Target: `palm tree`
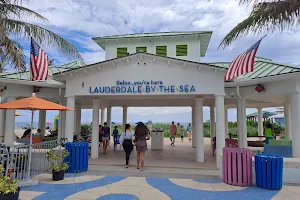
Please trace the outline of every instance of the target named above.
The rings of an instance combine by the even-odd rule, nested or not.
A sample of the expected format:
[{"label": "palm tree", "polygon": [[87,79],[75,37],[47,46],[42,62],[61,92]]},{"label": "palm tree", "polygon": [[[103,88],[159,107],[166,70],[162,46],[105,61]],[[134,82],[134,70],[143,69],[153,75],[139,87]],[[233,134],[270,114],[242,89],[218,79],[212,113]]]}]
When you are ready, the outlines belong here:
[{"label": "palm tree", "polygon": [[4,59],[1,59],[0,62],[0,73],[2,73],[6,71],[5,67],[8,65],[8,61]]},{"label": "palm tree", "polygon": [[12,67],[19,71],[26,71],[26,66],[25,57],[23,48],[21,44],[10,38],[20,38],[30,40],[31,37],[38,42],[37,43],[46,45],[49,47],[54,47],[59,49],[63,55],[69,58],[77,58],[82,59],[77,49],[70,43],[56,34],[40,26],[36,25],[26,22],[22,21],[23,16],[31,17],[38,20],[43,21],[47,21],[47,19],[39,14],[25,7],[21,6],[22,0],[0,0],[0,60],[4,59],[7,60]]},{"label": "palm tree", "polygon": [[290,28],[300,21],[300,16],[299,14],[300,10],[300,0],[240,0],[240,4],[249,4],[253,3],[252,11],[249,16],[245,20],[240,23],[229,32],[222,41],[219,47],[224,47],[229,46],[232,42],[240,37],[244,36],[249,33],[258,34],[271,31],[279,30],[281,31]]}]

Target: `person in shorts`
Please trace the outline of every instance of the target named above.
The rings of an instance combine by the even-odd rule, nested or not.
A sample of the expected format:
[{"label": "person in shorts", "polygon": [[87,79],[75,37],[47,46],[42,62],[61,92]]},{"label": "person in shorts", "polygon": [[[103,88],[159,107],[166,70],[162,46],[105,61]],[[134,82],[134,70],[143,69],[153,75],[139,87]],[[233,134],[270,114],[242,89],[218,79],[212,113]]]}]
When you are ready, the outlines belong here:
[{"label": "person in shorts", "polygon": [[107,147],[110,136],[110,128],[107,124],[107,121],[106,123],[105,121],[104,126],[102,130],[103,130],[102,135],[103,150],[103,154],[106,154],[107,150]]},{"label": "person in shorts", "polygon": [[175,126],[174,121],[172,121],[172,123],[170,127],[170,136],[171,146],[174,146],[175,140],[177,129],[176,124]]},{"label": "person in shorts", "polygon": [[192,140],[192,127],[190,122],[187,127],[187,135],[188,133],[189,142],[193,141]]}]

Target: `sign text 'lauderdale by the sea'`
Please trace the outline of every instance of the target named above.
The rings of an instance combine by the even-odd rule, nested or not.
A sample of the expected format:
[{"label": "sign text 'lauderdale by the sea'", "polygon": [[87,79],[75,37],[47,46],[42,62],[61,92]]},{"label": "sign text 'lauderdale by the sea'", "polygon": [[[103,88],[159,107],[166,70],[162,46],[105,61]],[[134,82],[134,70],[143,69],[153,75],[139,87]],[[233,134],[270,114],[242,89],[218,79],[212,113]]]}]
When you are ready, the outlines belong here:
[{"label": "sign text 'lauderdale by the sea'", "polygon": [[161,81],[156,81],[152,80],[146,81],[145,80],[141,81],[127,81],[123,80],[119,81],[119,79],[114,86],[99,86],[89,87],[89,93],[93,94],[102,93],[110,94],[141,93],[192,93],[196,92],[195,87],[192,85],[185,84],[173,85],[166,85]]}]

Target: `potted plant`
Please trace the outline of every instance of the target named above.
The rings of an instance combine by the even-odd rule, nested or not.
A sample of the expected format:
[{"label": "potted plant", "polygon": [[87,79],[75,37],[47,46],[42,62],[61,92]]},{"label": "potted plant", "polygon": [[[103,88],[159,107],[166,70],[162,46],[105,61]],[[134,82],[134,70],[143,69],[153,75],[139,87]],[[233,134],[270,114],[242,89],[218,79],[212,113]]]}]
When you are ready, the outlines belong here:
[{"label": "potted plant", "polygon": [[64,178],[64,176],[65,170],[69,168],[69,164],[66,162],[64,162],[64,158],[65,158],[69,155],[69,151],[65,150],[61,151],[63,152],[57,151],[56,151],[52,149],[46,153],[46,157],[50,164],[52,171],[52,180],[55,181],[63,180]]},{"label": "potted plant", "polygon": [[17,185],[18,180],[16,179],[12,179],[8,176],[5,176],[4,173],[4,168],[0,163],[0,199],[3,200],[17,200],[19,199],[19,195],[20,189]]}]

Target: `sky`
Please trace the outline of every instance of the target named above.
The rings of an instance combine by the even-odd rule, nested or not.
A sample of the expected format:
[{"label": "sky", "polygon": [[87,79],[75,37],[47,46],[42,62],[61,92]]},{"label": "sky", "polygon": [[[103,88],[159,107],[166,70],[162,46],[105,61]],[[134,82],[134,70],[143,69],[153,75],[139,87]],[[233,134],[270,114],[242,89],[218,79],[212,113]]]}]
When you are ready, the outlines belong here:
[{"label": "sky", "polygon": [[[231,29],[248,16],[251,10],[251,6],[240,6],[237,0],[150,0],[127,0],[125,1],[115,0],[23,0],[23,6],[31,9],[46,17],[49,22],[38,22],[34,19],[24,18],[26,21],[40,25],[58,34],[76,46],[83,58],[85,63],[89,64],[105,60],[104,59],[105,52],[91,39],[92,37],[134,33],[173,31],[214,31],[205,57],[201,58],[201,62],[231,61],[239,54],[244,51],[266,34],[256,35],[251,34],[240,39],[224,50],[218,50],[218,46],[224,37]],[[268,33],[268,35],[262,42],[258,51],[257,56],[264,57],[277,62],[296,65],[300,65],[300,36],[299,38],[300,29],[295,27],[290,30],[279,32]],[[128,122],[152,120],[154,122],[169,122],[173,120],[177,122],[191,122],[191,108],[129,108],[128,113]],[[42,47],[48,53],[49,57],[54,59],[57,65],[66,63],[71,61],[65,58],[55,49],[50,49],[46,47]],[[112,120],[118,122],[122,120],[122,108],[112,108]],[[83,110],[82,117],[82,122],[90,122],[92,114],[90,110]],[[20,111],[24,116],[17,117],[16,121],[23,122],[27,122],[31,113],[24,111]],[[229,121],[236,121],[236,109],[229,109]],[[47,121],[52,121],[57,112],[48,111],[47,114]],[[25,53],[29,54],[29,45],[28,41],[20,41],[25,48]],[[204,107],[204,120],[209,120],[209,109]],[[256,112],[256,109],[247,109],[247,113]],[[38,114],[35,114],[35,122],[38,118]]]}]

